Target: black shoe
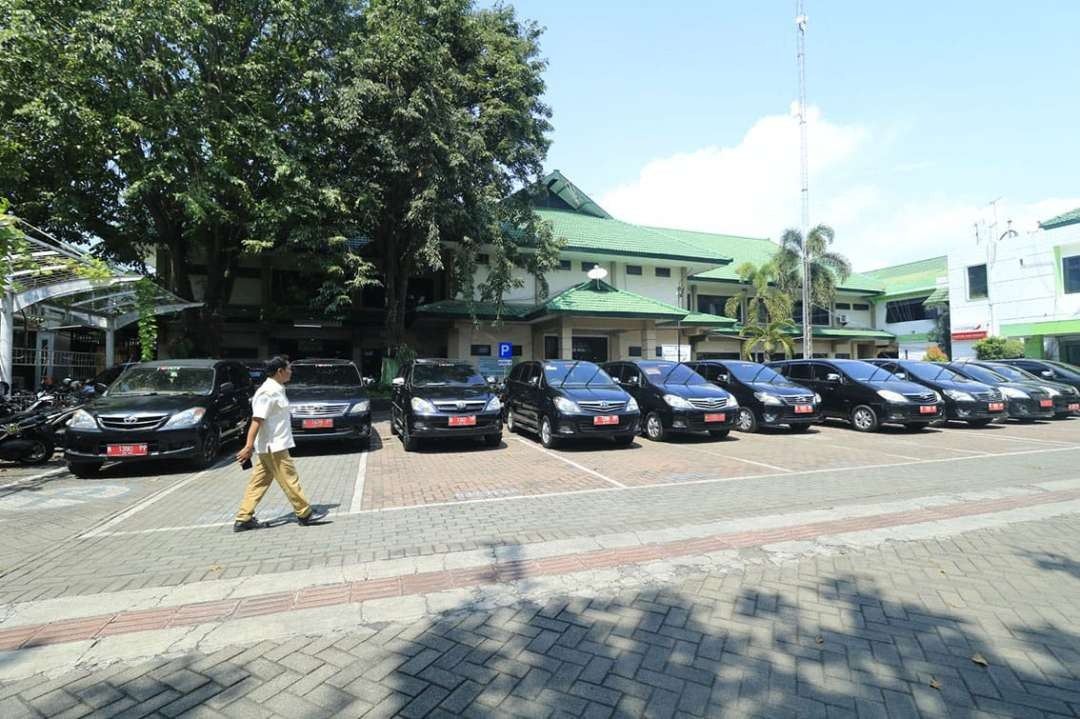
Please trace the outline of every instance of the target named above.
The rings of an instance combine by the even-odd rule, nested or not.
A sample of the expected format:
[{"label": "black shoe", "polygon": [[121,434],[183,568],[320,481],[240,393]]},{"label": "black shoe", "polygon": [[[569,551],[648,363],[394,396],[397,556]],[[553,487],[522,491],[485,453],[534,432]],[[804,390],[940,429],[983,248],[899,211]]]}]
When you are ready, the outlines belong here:
[{"label": "black shoe", "polygon": [[253,517],[243,522],[239,521],[234,522],[233,529],[234,532],[239,532],[261,528],[264,526],[258,520]]},{"label": "black shoe", "polygon": [[306,517],[298,517],[297,520],[301,526],[309,526],[316,523],[327,516],[327,510],[319,510],[313,509]]}]

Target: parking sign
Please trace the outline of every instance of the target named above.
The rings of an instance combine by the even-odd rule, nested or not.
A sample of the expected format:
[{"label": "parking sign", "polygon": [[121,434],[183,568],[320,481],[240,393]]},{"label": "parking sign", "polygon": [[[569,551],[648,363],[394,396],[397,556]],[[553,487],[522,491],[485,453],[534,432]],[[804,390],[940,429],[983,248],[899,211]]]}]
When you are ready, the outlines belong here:
[{"label": "parking sign", "polygon": [[512,357],[513,348],[512,343],[508,342],[500,342],[498,346],[499,346],[499,359],[511,359]]}]

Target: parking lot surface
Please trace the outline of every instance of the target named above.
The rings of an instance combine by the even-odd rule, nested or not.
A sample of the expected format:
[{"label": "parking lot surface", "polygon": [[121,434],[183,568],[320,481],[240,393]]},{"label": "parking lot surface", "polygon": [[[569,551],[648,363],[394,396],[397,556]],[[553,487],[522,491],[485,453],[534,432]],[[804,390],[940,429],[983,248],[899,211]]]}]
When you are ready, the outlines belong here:
[{"label": "parking lot surface", "polygon": [[[177,467],[108,467],[94,480],[76,479],[57,466],[0,473],[0,524],[6,556],[0,578],[0,682],[0,716],[54,715],[42,709],[147,707],[147,714],[191,695],[203,700],[164,712],[171,717],[196,706],[207,715],[304,715],[438,712],[520,715],[527,700],[541,713],[639,714],[825,715],[1076,715],[1080,653],[1065,651],[1080,610],[1080,574],[1073,565],[1080,540],[1080,420],[860,434],[831,423],[797,436],[778,429],[720,440],[690,437],[620,448],[601,440],[546,450],[530,435],[505,434],[502,447],[434,441],[409,454],[381,421],[369,451],[327,447],[296,452],[302,484],[314,504],[330,512],[321,526],[299,527],[279,489],[271,488],[258,512],[267,529],[234,535],[230,525],[248,475],[226,456],[204,473]],[[59,667],[73,661],[84,668],[60,682]],[[153,696],[132,693],[131,682],[157,688]]]}]

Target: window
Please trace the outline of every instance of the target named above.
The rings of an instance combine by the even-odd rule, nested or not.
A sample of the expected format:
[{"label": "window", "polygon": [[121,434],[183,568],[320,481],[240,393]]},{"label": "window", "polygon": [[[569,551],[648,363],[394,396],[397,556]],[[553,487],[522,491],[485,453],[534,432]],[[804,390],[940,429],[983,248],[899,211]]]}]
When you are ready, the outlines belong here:
[{"label": "window", "polygon": [[511,352],[512,357],[520,357],[523,353],[523,349],[522,345],[512,345]]},{"label": "window", "polygon": [[657,345],[655,349],[655,356],[659,358],[663,358],[663,353],[662,346],[658,345]]},{"label": "window", "polygon": [[490,264],[489,255],[485,253],[478,253],[476,256],[476,264],[485,266]]},{"label": "window", "polygon": [[1063,270],[1064,293],[1075,293],[1080,292],[1080,255],[1062,258]]},{"label": "window", "polygon": [[507,380],[512,381],[520,381],[523,375],[527,371],[528,365],[526,364],[519,364],[512,369]]},{"label": "window", "polygon": [[557,336],[549,336],[544,336],[544,359],[559,359],[561,354],[560,345],[560,338]]},{"label": "window", "polygon": [[667,267],[655,267],[655,273],[657,277],[662,277],[667,278],[671,277],[671,269]]},{"label": "window", "polygon": [[828,375],[837,373],[835,369],[827,365],[819,364],[815,364],[813,367],[813,379],[823,382],[828,381]]},{"label": "window", "polygon": [[851,359],[851,357],[850,353],[836,353],[835,356],[836,359]]},{"label": "window", "polygon": [[985,264],[973,266],[967,268],[968,289],[968,299],[982,299],[988,297],[987,268]]},{"label": "window", "polygon": [[928,308],[923,304],[927,297],[890,301],[886,304],[886,323],[900,323],[913,321],[935,319],[938,311],[934,308]]},{"label": "window", "polygon": [[788,365],[784,374],[789,378],[795,380],[809,380],[811,377],[811,366],[806,364]]},{"label": "window", "polygon": [[852,309],[856,311],[870,311],[870,305],[865,303],[859,304],[852,304]]},{"label": "window", "polygon": [[591,261],[582,261],[580,267],[581,265],[581,271],[586,272],[590,271],[593,267],[597,265],[598,263]]},{"label": "window", "polygon": [[851,310],[851,303],[844,303],[836,302],[835,306],[837,310]]},{"label": "window", "polygon": [[491,356],[491,344],[484,345],[482,344],[475,344],[470,346],[470,356]]},{"label": "window", "polygon": [[[725,306],[730,297],[728,296],[720,296],[699,294],[697,297],[699,312],[723,316],[727,316],[725,310]],[[740,306],[739,311],[736,315],[735,319],[742,320],[742,307]]]},{"label": "window", "polygon": [[628,349],[628,355],[631,357],[642,357],[642,346],[629,346]]},{"label": "window", "polygon": [[572,262],[569,260],[559,260],[558,270],[563,271],[568,271],[572,270]]},{"label": "window", "polygon": [[[811,325],[828,326],[830,323],[830,314],[827,308],[816,306],[812,307]],[[795,302],[792,306],[792,318],[795,323],[802,323],[802,302]]]},{"label": "window", "polygon": [[636,265],[626,265],[626,274],[629,275],[639,276],[642,275],[642,266]]}]

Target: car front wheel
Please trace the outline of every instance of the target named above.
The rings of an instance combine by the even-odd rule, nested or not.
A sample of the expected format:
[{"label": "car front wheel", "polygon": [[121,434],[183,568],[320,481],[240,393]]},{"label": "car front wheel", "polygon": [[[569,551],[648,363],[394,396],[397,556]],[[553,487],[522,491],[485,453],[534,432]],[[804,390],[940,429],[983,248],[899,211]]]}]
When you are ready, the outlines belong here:
[{"label": "car front wheel", "polygon": [[506,418],[505,423],[507,431],[511,433],[516,433],[517,427],[512,409],[508,409],[506,414]]},{"label": "car front wheel", "polygon": [[541,421],[540,432],[540,438],[542,446],[549,448],[556,446],[557,440],[554,435],[553,428],[550,418],[545,416]]},{"label": "car front wheel", "polygon": [[755,414],[751,408],[743,407],[739,409],[736,419],[736,426],[739,431],[749,433],[757,432],[758,424]]},{"label": "car front wheel", "polygon": [[220,429],[215,425],[211,425],[207,430],[206,435],[200,448],[198,455],[193,462],[197,469],[207,469],[213,464],[217,457],[220,448],[221,436]]},{"label": "car front wheel", "polygon": [[663,441],[666,437],[667,433],[659,414],[655,412],[652,412],[647,415],[645,422],[645,432],[647,437],[653,441]]},{"label": "car front wheel", "polygon": [[854,427],[857,431],[864,432],[873,432],[878,430],[880,423],[876,412],[870,407],[865,405],[857,406],[852,412],[851,420]]}]

